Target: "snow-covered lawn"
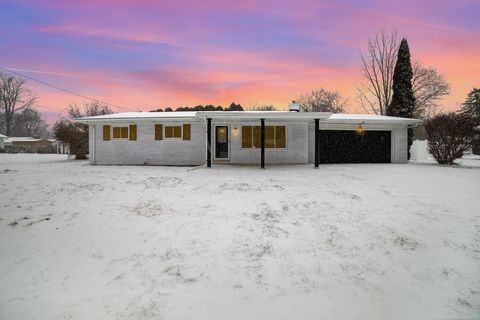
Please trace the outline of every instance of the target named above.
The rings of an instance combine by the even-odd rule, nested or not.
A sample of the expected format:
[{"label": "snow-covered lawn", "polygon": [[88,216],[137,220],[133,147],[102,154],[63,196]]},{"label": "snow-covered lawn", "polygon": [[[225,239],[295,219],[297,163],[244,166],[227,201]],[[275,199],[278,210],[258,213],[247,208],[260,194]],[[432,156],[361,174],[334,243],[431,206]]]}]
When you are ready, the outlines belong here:
[{"label": "snow-covered lawn", "polygon": [[325,165],[316,170],[309,165],[268,167],[265,171],[254,167],[217,166],[213,168],[107,166],[90,166],[84,161],[70,161],[61,155],[0,155],[0,319],[366,319],[479,319],[480,312],[480,168],[445,167],[423,164],[387,165]]}]

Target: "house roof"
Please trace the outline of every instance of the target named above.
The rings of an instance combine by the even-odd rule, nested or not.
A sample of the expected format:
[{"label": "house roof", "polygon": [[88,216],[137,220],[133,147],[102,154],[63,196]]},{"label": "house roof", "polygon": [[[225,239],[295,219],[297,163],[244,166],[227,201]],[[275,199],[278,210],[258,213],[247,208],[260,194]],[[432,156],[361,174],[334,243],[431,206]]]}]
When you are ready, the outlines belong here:
[{"label": "house roof", "polygon": [[322,119],[326,119],[333,114],[329,112],[302,112],[280,111],[199,111],[196,116],[203,119],[208,118],[216,119],[235,120],[257,120],[261,119],[284,120],[301,120]]},{"label": "house roof", "polygon": [[118,113],[106,115],[87,117],[76,119],[77,122],[84,123],[111,121],[155,120],[166,119],[194,119],[203,120],[207,118],[230,120],[251,120],[268,119],[272,120],[305,121],[319,119],[323,122],[332,123],[383,123],[413,125],[419,124],[421,120],[386,116],[363,114],[334,114],[326,112],[301,112],[279,111],[194,111],[190,112],[136,112]]},{"label": "house roof", "polygon": [[421,123],[421,120],[409,118],[405,118],[386,116],[382,115],[360,114],[333,114],[328,118],[328,122],[332,122],[337,123],[347,122],[352,123],[350,122],[381,123],[394,123],[413,124],[417,124]]},{"label": "house roof", "polygon": [[41,140],[43,139],[38,139],[31,137],[9,137],[4,141],[8,143],[8,142],[25,141],[36,141]]},{"label": "house roof", "polygon": [[151,119],[186,118],[195,118],[197,113],[198,112],[126,112],[124,113],[117,113],[97,116],[85,117],[77,119],[78,122],[86,122],[100,120],[123,120],[146,119]]},{"label": "house roof", "polygon": [[29,137],[9,137],[3,141],[8,144],[10,143],[17,142],[31,142],[46,141],[53,142],[56,140],[49,139],[45,139]]}]

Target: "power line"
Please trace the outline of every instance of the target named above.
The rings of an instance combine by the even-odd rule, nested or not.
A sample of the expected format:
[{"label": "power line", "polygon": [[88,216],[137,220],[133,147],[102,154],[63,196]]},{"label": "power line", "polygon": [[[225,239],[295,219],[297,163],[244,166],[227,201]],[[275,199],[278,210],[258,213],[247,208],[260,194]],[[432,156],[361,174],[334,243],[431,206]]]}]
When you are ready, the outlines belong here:
[{"label": "power line", "polygon": [[41,105],[37,103],[34,104],[34,105],[43,109],[46,109],[51,111],[54,112],[62,114],[63,112],[58,109],[54,107],[49,106]]},{"label": "power line", "polygon": [[74,92],[49,83],[27,76],[18,72],[10,70],[10,69],[0,66],[0,69],[4,70],[8,72],[31,80],[42,84],[56,89],[62,91],[90,100],[96,102],[114,107],[120,109],[130,111],[134,111],[134,110],[123,107],[103,101],[86,96],[85,95]]}]

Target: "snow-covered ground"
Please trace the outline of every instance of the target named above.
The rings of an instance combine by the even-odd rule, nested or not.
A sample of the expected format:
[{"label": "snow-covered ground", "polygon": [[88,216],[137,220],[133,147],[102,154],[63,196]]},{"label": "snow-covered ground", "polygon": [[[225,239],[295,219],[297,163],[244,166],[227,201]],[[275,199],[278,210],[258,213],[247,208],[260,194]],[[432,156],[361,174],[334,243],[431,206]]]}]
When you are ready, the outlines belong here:
[{"label": "snow-covered ground", "polygon": [[391,165],[325,165],[316,170],[309,165],[268,167],[265,171],[254,167],[218,166],[211,168],[104,166],[90,166],[84,161],[70,161],[63,155],[0,155],[0,319],[366,319],[479,319],[480,312],[480,169],[419,164]]}]

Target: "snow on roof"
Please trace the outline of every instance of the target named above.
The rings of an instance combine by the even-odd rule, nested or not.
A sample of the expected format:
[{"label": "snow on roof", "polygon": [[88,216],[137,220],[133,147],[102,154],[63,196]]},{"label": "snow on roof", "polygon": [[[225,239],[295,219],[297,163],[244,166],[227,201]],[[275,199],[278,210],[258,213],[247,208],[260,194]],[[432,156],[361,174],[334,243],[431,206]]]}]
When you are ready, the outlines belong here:
[{"label": "snow on roof", "polygon": [[0,134],[0,139],[5,138],[6,138],[8,137],[2,134]]},{"label": "snow on roof", "polygon": [[478,126],[473,129],[475,130],[480,130],[480,126]]},{"label": "snow on roof", "polygon": [[357,121],[372,122],[393,122],[412,123],[412,124],[421,122],[421,120],[409,118],[394,117],[381,115],[361,114],[332,114],[327,120],[332,120],[337,122],[346,121],[353,122]]},{"label": "snow on roof", "polygon": [[360,123],[364,122],[375,123],[382,123],[419,124],[421,120],[386,116],[363,114],[334,114],[326,112],[302,112],[280,111],[191,111],[185,112],[181,111],[179,112],[133,112],[119,113],[97,116],[80,118],[75,121],[86,123],[93,121],[112,120],[164,119],[196,119],[213,118],[217,119],[221,118],[226,119],[258,119],[262,118],[269,119],[302,120],[307,120],[320,119],[325,122],[340,123]]},{"label": "snow on roof", "polygon": [[84,120],[103,120],[101,119],[110,120],[137,119],[141,118],[145,119],[152,118],[195,118],[197,112],[127,112],[123,113],[117,113],[105,115],[87,117],[76,119],[81,121]]},{"label": "snow on roof", "polygon": [[7,143],[16,142],[34,142],[44,140],[46,139],[42,139],[30,137],[9,137],[3,142]]},{"label": "snow on roof", "polygon": [[327,112],[312,112],[278,111],[199,111],[197,113],[197,117],[205,118],[220,119],[245,120],[257,120],[261,119],[284,120],[303,120],[322,119],[326,119],[333,113]]}]

